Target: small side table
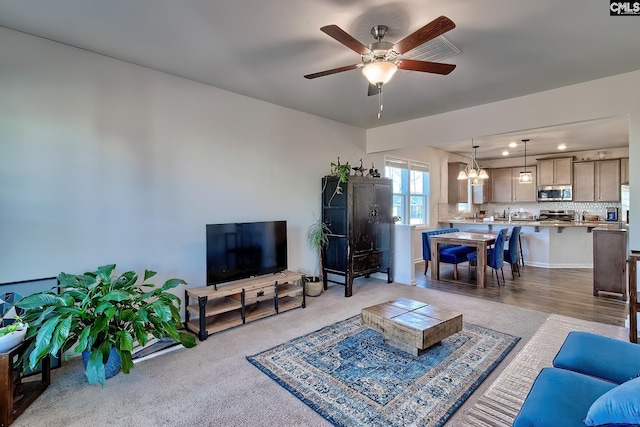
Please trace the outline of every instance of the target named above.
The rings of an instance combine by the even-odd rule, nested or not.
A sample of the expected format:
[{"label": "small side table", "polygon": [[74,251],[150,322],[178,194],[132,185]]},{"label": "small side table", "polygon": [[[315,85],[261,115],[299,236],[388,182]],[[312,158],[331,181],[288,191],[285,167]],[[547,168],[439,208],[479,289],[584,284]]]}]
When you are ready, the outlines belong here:
[{"label": "small side table", "polygon": [[20,383],[21,391],[16,397],[16,383],[14,373],[16,369],[22,370],[22,366],[16,366],[20,355],[26,348],[27,342],[24,342],[5,353],[0,353],[0,427],[7,427],[47,388],[50,383],[50,357],[43,358],[41,365],[41,372],[34,375],[40,375],[41,378]]}]

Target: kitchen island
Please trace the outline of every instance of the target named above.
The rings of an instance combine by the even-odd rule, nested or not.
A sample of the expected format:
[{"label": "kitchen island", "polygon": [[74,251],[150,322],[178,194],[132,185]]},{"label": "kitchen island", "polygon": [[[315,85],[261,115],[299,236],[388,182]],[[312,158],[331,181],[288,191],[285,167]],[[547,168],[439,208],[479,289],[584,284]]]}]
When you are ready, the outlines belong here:
[{"label": "kitchen island", "polygon": [[597,228],[608,228],[617,229],[622,227],[622,222],[592,221],[564,221],[560,222],[546,221],[513,220],[499,219],[492,221],[486,221],[482,219],[452,219],[440,220],[441,227],[456,227],[463,231],[496,232],[502,228],[510,228],[514,226],[522,226],[522,232],[521,237],[525,264],[537,267],[550,268],[593,268],[593,238],[592,229]]}]

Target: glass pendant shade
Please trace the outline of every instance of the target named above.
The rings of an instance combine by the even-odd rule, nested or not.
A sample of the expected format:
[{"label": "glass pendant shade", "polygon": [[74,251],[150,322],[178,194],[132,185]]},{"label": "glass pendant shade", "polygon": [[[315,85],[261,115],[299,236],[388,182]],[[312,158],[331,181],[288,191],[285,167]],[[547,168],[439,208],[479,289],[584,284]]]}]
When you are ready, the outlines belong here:
[{"label": "glass pendant shade", "polygon": [[479,178],[475,178],[471,179],[471,185],[474,186],[480,186],[484,185],[484,183],[483,179]]},{"label": "glass pendant shade", "polygon": [[363,74],[371,84],[375,85],[387,83],[392,77],[397,70],[397,66],[391,62],[382,61],[378,62],[373,62],[366,65],[362,70]]},{"label": "glass pendant shade", "polygon": [[529,171],[523,171],[525,172],[520,172],[519,177],[519,183],[522,184],[528,184],[532,183],[532,173]]},{"label": "glass pendant shade", "polygon": [[469,171],[468,175],[470,179],[478,178],[478,174],[476,169],[475,168],[471,168]]},{"label": "glass pendant shade", "polygon": [[489,176],[485,169],[481,169],[478,175],[478,178],[483,179],[481,180],[489,179]]},{"label": "glass pendant shade", "polygon": [[522,141],[524,144],[524,171],[520,172],[519,177],[519,184],[531,184],[532,182],[532,174],[531,172],[526,170],[527,164],[526,160],[527,158],[527,143],[530,139],[523,139]]},{"label": "glass pendant shade", "polygon": [[468,178],[468,177],[465,171],[463,170],[464,171],[460,171],[458,176],[457,179],[460,180],[467,180]]}]

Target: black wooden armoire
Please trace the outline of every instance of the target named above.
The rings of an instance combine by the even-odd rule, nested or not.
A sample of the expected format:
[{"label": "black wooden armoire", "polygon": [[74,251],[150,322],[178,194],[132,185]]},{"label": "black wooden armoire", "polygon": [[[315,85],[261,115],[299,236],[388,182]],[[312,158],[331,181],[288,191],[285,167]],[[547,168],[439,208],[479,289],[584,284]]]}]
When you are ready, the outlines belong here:
[{"label": "black wooden armoire", "polygon": [[[328,245],[322,252],[324,286],[326,290],[328,281],[345,285],[345,297],[351,297],[354,278],[377,272],[386,273],[388,282],[392,283],[392,260],[393,230],[392,207],[392,179],[350,176],[347,183],[339,183],[342,191],[336,192],[339,177],[333,176],[323,177],[322,218],[331,231]],[[344,276],[344,283],[327,277]]]}]

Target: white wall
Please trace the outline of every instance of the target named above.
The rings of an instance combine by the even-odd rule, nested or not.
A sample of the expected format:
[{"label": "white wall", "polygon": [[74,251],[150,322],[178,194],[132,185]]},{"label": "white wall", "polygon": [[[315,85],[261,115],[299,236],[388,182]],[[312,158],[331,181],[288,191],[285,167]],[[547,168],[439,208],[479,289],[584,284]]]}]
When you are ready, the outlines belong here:
[{"label": "white wall", "polygon": [[[63,270],[74,274],[114,261],[121,269],[156,269],[160,278],[181,277],[195,287],[205,282],[205,223],[283,219],[289,222],[289,267],[312,269],[316,258],[305,246],[305,229],[320,212],[320,178],[338,156],[356,166],[362,156],[364,165],[383,168],[383,151],[391,150],[391,155],[427,162],[432,170],[431,209],[433,227],[439,202],[446,201],[446,152],[423,145],[443,146],[450,141],[630,113],[630,160],[640,158],[640,71],[509,100],[374,129],[367,131],[298,112],[0,27],[0,217],[0,282],[52,276]],[[640,170],[630,168],[631,210],[640,212]],[[631,247],[640,248],[640,216],[632,214]]]},{"label": "white wall", "polygon": [[[630,125],[629,134],[629,152],[630,164],[634,164],[640,156],[640,70],[611,77],[512,99],[479,106],[367,130],[367,151],[371,153],[395,149],[428,145],[442,148],[446,143],[482,136],[492,135],[614,116],[629,114]],[[631,213],[630,249],[640,248],[640,215],[634,215],[633,212],[640,212],[640,169],[630,167],[630,209]]]},{"label": "white wall", "polygon": [[60,271],[80,273],[108,263],[118,263],[118,270],[150,268],[159,272],[159,281],[172,277],[186,279],[191,287],[205,284],[205,223],[275,220],[288,220],[289,268],[313,270],[316,258],[306,246],[306,228],[320,212],[321,177],[329,171],[329,164],[339,155],[343,161],[366,158],[364,130],[291,110],[11,30],[0,28],[0,243],[0,283],[58,275]]}]

